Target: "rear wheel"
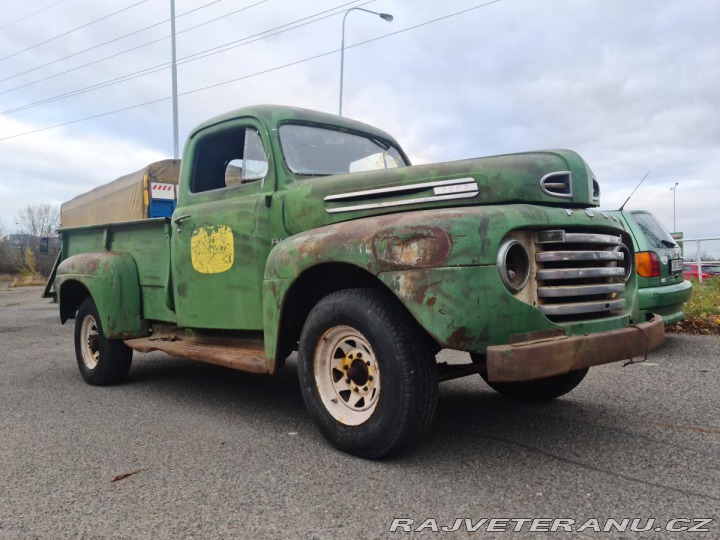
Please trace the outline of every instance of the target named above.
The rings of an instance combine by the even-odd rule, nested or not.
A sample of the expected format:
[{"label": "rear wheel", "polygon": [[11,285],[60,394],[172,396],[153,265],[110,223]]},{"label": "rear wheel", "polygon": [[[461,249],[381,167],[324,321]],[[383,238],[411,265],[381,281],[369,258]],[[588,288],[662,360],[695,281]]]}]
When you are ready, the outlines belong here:
[{"label": "rear wheel", "polygon": [[[487,384],[496,391],[509,398],[521,401],[548,401],[564,395],[574,389],[584,378],[588,374],[589,368],[585,368],[554,376],[530,381],[512,382],[492,382],[488,380],[486,370],[482,369],[479,374]],[[472,355],[474,362],[484,363],[484,359],[478,356]]]},{"label": "rear wheel", "polygon": [[432,421],[437,399],[437,371],[434,356],[420,332],[396,299],[384,292],[371,289],[348,289],[331,294],[320,301],[309,314],[300,336],[298,368],[303,398],[314,421],[327,440],[340,450],[368,459],[380,458],[398,452],[424,431]]},{"label": "rear wheel", "polygon": [[75,323],[75,347],[77,363],[81,374],[87,383],[94,385],[110,385],[122,382],[126,379],[131,365],[133,351],[120,340],[108,340],[103,333],[98,312],[94,302],[89,296],[82,303],[78,311]]}]

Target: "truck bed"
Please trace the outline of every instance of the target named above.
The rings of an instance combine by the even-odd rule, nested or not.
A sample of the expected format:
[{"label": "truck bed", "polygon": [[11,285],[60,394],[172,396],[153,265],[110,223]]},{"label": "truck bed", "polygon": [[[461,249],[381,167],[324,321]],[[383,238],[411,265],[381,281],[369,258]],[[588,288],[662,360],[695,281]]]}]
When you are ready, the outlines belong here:
[{"label": "truck bed", "polygon": [[62,247],[61,260],[78,254],[110,251],[130,253],[137,266],[141,291],[141,302],[143,317],[147,319],[174,323],[176,319],[172,306],[172,296],[170,274],[170,237],[172,229],[169,218],[155,218],[117,223],[61,229],[62,237]]}]

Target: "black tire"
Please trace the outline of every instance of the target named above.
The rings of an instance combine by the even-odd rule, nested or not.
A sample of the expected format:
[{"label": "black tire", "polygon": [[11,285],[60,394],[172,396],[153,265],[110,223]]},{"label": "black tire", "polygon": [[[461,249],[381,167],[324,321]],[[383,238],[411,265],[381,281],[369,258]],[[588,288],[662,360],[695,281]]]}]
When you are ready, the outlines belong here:
[{"label": "black tire", "polygon": [[92,385],[103,386],[117,384],[126,380],[131,364],[133,351],[120,340],[107,339],[102,330],[99,314],[92,298],[88,297],[83,301],[78,310],[76,318],[74,338],[76,357],[80,372],[86,382]]},{"label": "black tire", "polygon": [[302,329],[298,352],[298,370],[303,398],[313,420],[326,439],[339,450],[367,459],[379,459],[399,452],[425,431],[431,422],[436,408],[438,389],[437,369],[434,355],[421,331],[395,298],[385,291],[370,289],[348,289],[333,293],[322,299],[311,311]]},{"label": "black tire", "polygon": [[[548,401],[564,395],[574,389],[584,378],[588,372],[588,367],[559,375],[530,381],[514,382],[490,382],[484,369],[480,371],[480,375],[489,386],[499,393],[509,398],[521,401]],[[471,355],[474,362],[485,362],[479,356]]]}]

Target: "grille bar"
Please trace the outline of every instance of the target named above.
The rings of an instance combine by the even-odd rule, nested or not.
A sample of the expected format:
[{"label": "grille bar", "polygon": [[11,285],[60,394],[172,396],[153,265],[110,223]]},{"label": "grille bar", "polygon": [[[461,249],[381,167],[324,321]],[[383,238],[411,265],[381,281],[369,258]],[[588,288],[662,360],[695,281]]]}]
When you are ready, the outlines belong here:
[{"label": "grille bar", "polygon": [[550,252],[542,252],[536,254],[536,262],[579,261],[589,261],[593,260],[614,261],[620,261],[624,260],[624,256],[621,252],[601,251],[554,251]]},{"label": "grille bar", "polygon": [[565,241],[569,243],[605,244],[620,245],[622,240],[620,236],[592,233],[567,233]]},{"label": "grille bar", "polygon": [[563,269],[541,270],[537,271],[537,276],[538,280],[553,280],[576,279],[604,277],[618,277],[623,276],[625,272],[623,268],[619,267],[600,267],[598,268],[571,268]]},{"label": "grille bar", "polygon": [[547,315],[562,316],[615,311],[624,308],[626,300],[621,298],[614,300],[602,300],[586,302],[571,303],[567,304],[545,305],[540,306],[540,310]]},{"label": "grille bar", "polygon": [[625,287],[624,283],[608,283],[610,284],[588,285],[574,285],[564,286],[538,287],[538,296],[541,298],[561,298],[583,296],[600,295],[624,292]]}]

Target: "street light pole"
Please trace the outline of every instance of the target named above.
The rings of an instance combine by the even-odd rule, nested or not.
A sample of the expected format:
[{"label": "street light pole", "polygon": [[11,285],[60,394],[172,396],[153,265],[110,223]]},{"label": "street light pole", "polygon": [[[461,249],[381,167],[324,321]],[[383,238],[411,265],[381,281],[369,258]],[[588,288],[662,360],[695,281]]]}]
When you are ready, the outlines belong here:
[{"label": "street light pole", "polygon": [[172,96],[173,118],[173,132],[174,154],[174,160],[179,160],[179,146],[178,123],[178,106],[177,83],[176,49],[175,15],[175,9],[174,0],[170,0],[171,24],[171,38],[172,60]]},{"label": "street light pole", "polygon": [[345,22],[347,17],[350,12],[355,10],[362,11],[376,15],[388,22],[392,22],[393,18],[391,14],[375,12],[370,10],[358,7],[354,7],[347,10],[343,16],[342,27],[341,52],[340,71],[339,103],[339,111],[338,115],[342,117],[343,87],[344,65],[345,33]]},{"label": "street light pole", "polygon": [[671,190],[673,191],[673,232],[677,232],[676,221],[676,189],[679,183],[677,181]]}]

